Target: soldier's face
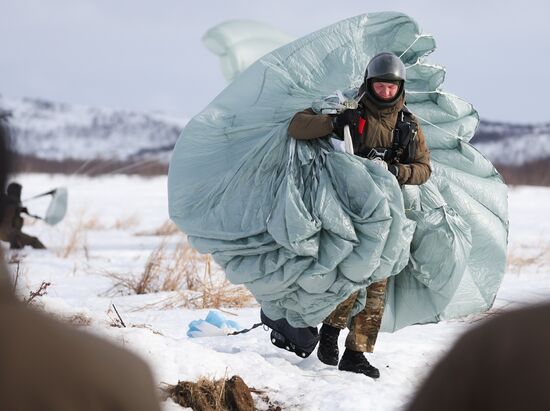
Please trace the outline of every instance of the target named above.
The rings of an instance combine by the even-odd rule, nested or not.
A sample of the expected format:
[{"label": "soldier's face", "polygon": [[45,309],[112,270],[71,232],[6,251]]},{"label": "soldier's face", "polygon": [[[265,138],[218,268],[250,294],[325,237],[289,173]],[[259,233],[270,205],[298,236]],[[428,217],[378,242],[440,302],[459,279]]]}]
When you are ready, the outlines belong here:
[{"label": "soldier's face", "polygon": [[378,97],[383,100],[390,100],[394,98],[398,92],[399,86],[395,84],[391,83],[383,82],[374,82],[372,85],[374,91],[377,96]]}]

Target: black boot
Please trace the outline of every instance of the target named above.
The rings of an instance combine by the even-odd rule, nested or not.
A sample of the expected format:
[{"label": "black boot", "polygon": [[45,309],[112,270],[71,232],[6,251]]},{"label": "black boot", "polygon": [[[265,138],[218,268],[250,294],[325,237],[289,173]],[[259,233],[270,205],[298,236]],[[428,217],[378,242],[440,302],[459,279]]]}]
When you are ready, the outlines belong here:
[{"label": "black boot", "polygon": [[328,365],[337,366],[339,357],[338,341],[338,337],[341,329],[336,328],[329,325],[323,324],[320,330],[320,339],[319,346],[317,351],[317,355],[320,361]]},{"label": "black boot", "polygon": [[375,379],[379,378],[380,374],[379,370],[375,367],[371,365],[365,357],[363,353],[351,350],[346,348],[341,360],[340,361],[338,366],[339,370],[343,371],[347,371],[356,373],[360,373]]}]

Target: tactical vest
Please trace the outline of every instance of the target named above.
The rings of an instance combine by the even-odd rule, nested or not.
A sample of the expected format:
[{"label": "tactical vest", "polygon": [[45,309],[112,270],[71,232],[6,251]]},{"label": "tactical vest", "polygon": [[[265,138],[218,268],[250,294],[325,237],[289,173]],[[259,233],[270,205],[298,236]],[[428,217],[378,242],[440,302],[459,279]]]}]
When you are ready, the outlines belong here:
[{"label": "tactical vest", "polygon": [[[394,163],[409,164],[413,162],[416,155],[418,126],[414,120],[411,112],[405,107],[398,113],[396,125],[393,131],[392,143],[391,147],[367,147],[360,151],[355,153],[358,156],[370,159],[379,158],[390,164]],[[364,128],[368,120],[360,116],[358,127],[359,136],[363,135]]]}]

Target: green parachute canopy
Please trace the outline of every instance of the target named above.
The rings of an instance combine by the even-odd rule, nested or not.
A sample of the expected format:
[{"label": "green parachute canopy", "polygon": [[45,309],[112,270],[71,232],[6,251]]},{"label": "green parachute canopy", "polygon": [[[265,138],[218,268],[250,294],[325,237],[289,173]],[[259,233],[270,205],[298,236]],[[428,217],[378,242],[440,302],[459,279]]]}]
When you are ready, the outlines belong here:
[{"label": "green parachute canopy", "polygon": [[[414,323],[432,322],[479,312],[491,307],[504,273],[508,230],[506,186],[490,162],[468,143],[478,125],[478,115],[470,104],[441,90],[445,69],[425,62],[424,57],[436,48],[433,37],[421,33],[416,22],[402,13],[386,12],[358,16],[340,22],[287,44],[261,58],[234,79],[228,87],[184,128],[171,158],[168,184],[170,217],[188,236],[192,245],[202,253],[209,253],[223,267],[230,282],[245,285],[253,294],[271,319],[285,318],[295,327],[316,326],[353,292],[361,290],[355,313],[364,306],[365,288],[374,281],[390,278],[382,330],[392,331]],[[431,153],[433,175],[425,185],[400,187],[393,175],[369,160],[335,150],[329,138],[306,141],[293,140],[286,131],[293,115],[339,90],[349,90],[360,85],[366,65],[373,56],[385,50],[397,54],[407,67],[407,105],[422,125]]]},{"label": "green parachute canopy", "polygon": [[290,42],[292,38],[276,29],[255,21],[243,20],[231,20],[219,24],[207,31],[203,37],[203,44],[213,53],[219,57],[222,71],[226,80],[232,80],[260,57],[285,44]]}]

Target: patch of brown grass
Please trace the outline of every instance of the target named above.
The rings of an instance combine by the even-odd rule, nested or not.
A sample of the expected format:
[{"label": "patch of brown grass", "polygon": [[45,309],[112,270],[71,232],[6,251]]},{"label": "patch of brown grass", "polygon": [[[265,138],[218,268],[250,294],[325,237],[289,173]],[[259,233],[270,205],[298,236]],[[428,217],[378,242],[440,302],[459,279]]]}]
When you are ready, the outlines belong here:
[{"label": "patch of brown grass", "polygon": [[121,288],[133,294],[145,294],[166,291],[173,291],[183,286],[183,282],[180,275],[167,263],[166,241],[162,241],[158,247],[151,252],[140,275],[136,276],[129,273],[125,273],[107,272],[106,275],[114,279],[116,283],[114,288]]},{"label": "patch of brown grass", "polygon": [[86,226],[87,221],[85,218],[85,212],[81,210],[79,217],[69,228],[68,235],[67,235],[65,244],[56,254],[60,257],[65,259],[73,255],[81,250],[87,251],[87,239],[85,226]]},{"label": "patch of brown grass", "polygon": [[542,244],[535,255],[525,256],[525,252],[515,250],[511,250],[508,254],[507,263],[507,268],[509,272],[520,274],[527,269],[534,269],[536,272],[549,266],[550,264],[550,244]]},{"label": "patch of brown grass", "polygon": [[128,273],[107,272],[106,275],[115,281],[114,289],[133,294],[142,294],[177,291],[178,295],[145,307],[143,309],[157,308],[161,307],[166,309],[183,307],[196,308],[238,308],[246,306],[252,301],[252,296],[245,287],[232,285],[219,273],[214,273],[212,269],[212,261],[210,255],[201,255],[183,239],[172,251],[167,250],[166,242],[162,241],[158,247],[150,253],[143,270],[138,276]]},{"label": "patch of brown grass", "polygon": [[101,223],[98,216],[94,215],[86,219],[83,219],[82,226],[81,224],[82,229],[87,231],[92,230],[102,230],[106,229],[105,225]]},{"label": "patch of brown grass", "polygon": [[177,227],[171,220],[166,220],[162,225],[155,229],[150,231],[144,231],[135,234],[138,236],[170,236],[175,235],[180,233],[180,231]]},{"label": "patch of brown grass", "polygon": [[128,229],[136,227],[139,223],[140,222],[139,218],[135,215],[129,215],[131,216],[122,217],[116,220],[112,227],[113,229],[120,230],[128,230]]},{"label": "patch of brown grass", "polygon": [[254,411],[255,407],[250,388],[246,384],[240,376],[235,375],[229,379],[220,379],[216,380],[211,378],[202,377],[196,382],[184,381],[180,381],[175,385],[168,385],[163,391],[167,398],[171,398],[175,402],[184,407],[187,407],[197,411],[227,411],[231,410],[244,411]]},{"label": "patch of brown grass", "polygon": [[79,327],[90,326],[92,322],[92,319],[87,315],[83,313],[76,313],[78,314],[74,314],[66,316],[61,316],[60,320],[69,324]]}]

